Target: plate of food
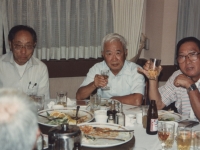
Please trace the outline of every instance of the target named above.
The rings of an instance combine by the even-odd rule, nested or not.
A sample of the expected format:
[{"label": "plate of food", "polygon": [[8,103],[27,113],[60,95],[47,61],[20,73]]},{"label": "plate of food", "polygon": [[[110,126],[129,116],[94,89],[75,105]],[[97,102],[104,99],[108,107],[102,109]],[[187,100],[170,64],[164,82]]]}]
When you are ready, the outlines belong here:
[{"label": "plate of food", "polygon": [[175,113],[172,111],[158,110],[158,120],[161,121],[174,121],[178,122],[178,121],[182,120],[182,116],[180,114],[176,113]]},{"label": "plate of food", "polygon": [[122,132],[112,131],[115,130],[119,130],[126,131],[127,129],[123,126],[116,124],[102,123],[98,123],[94,122],[96,123],[85,123],[77,125],[79,126],[82,133],[82,146],[94,148],[101,148],[117,146],[125,143],[129,141],[134,137],[133,132]]},{"label": "plate of food", "polygon": [[60,124],[67,123],[71,125],[75,125],[76,123],[78,124],[92,121],[94,119],[94,115],[90,112],[86,110],[79,110],[78,114],[78,118],[76,121],[76,109],[68,108],[64,109],[49,109],[43,110],[38,112],[38,123],[47,126],[52,127],[56,126]]}]

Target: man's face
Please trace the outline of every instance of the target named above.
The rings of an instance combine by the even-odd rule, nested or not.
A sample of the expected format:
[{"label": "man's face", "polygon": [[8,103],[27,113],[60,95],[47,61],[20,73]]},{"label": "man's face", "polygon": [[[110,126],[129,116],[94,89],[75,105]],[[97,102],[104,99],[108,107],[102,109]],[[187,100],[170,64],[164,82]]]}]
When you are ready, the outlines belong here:
[{"label": "man's face", "polygon": [[[184,62],[183,63],[179,63],[180,70],[186,75],[196,81],[200,78],[200,58],[199,60],[200,56],[198,54],[197,56],[197,60],[193,61],[192,61],[187,57],[186,57]],[[194,53],[197,52],[199,53],[200,51],[197,45],[195,44],[197,43],[191,42],[187,42],[185,43],[180,46],[178,55],[186,56],[187,55],[190,53]]]},{"label": "man's face", "polygon": [[110,69],[114,75],[117,75],[119,73],[123,66],[127,55],[127,50],[123,49],[123,45],[122,44],[119,40],[117,40],[110,42],[106,42],[104,45],[104,49],[102,53],[103,57],[104,57],[105,61]]},{"label": "man's face", "polygon": [[10,48],[13,53],[13,56],[16,63],[20,65],[24,65],[31,57],[34,51],[34,47],[36,43],[34,43],[32,36],[28,31],[20,30],[22,31],[18,31],[15,36],[13,40],[11,41],[9,41]]}]

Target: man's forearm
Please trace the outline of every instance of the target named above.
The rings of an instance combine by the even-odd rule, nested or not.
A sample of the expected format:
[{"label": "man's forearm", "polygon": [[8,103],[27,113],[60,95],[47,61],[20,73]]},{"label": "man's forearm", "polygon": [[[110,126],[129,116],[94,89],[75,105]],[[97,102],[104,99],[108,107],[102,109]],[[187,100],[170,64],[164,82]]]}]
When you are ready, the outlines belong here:
[{"label": "man's forearm", "polygon": [[140,106],[142,103],[142,96],[143,98],[142,94],[136,93],[134,94],[133,94],[122,96],[117,96],[111,97],[111,99],[115,99],[118,100],[123,103],[126,104],[137,106]]},{"label": "man's forearm", "polygon": [[82,100],[90,96],[90,95],[96,88],[94,84],[94,82],[92,82],[86,86],[80,87],[77,92],[76,95],[76,99],[78,100]]},{"label": "man's forearm", "polygon": [[153,80],[149,80],[149,100],[155,100],[156,101],[157,109],[159,109],[159,110],[163,108],[164,106],[165,108],[165,106],[161,99],[161,96],[158,90],[158,81]]}]

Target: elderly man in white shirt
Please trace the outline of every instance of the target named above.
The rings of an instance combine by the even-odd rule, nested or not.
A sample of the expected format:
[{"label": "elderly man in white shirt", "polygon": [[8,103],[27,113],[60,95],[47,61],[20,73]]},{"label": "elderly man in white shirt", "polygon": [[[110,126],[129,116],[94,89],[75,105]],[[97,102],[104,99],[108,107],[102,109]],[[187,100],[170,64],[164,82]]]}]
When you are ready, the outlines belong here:
[{"label": "elderly man in white shirt", "polygon": [[0,88],[6,87],[7,88],[15,88],[27,94],[34,95],[40,95],[44,94],[46,99],[50,98],[49,97],[49,80],[48,71],[46,65],[38,59],[33,56],[34,49],[36,45],[37,39],[36,32],[30,27],[22,25],[17,25],[12,28],[9,33],[8,37],[10,49],[11,51],[7,53],[0,58]]},{"label": "elderly man in white shirt", "polygon": [[[116,33],[112,33],[105,36],[102,41],[102,56],[104,57],[104,61],[96,64],[90,69],[85,79],[78,90],[76,94],[76,99],[81,100],[89,97],[91,93],[97,89],[97,93],[103,98],[109,98],[116,99],[126,104],[135,105],[142,105],[142,98],[144,94],[145,80],[143,76],[137,72],[138,65],[132,62],[126,60],[127,53],[127,49],[126,47],[127,43],[124,37]],[[109,70],[109,78],[105,79],[101,74],[101,70]],[[104,88],[106,85],[110,87],[110,90],[105,90]]]}]

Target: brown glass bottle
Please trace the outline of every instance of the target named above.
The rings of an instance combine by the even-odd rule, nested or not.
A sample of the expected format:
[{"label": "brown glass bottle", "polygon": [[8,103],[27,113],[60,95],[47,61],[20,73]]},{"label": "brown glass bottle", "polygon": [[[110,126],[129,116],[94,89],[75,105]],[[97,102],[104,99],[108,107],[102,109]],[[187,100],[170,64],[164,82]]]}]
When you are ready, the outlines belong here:
[{"label": "brown glass bottle", "polygon": [[112,115],[115,123],[115,116],[117,112],[115,109],[115,101],[113,99],[111,102],[111,107],[107,112],[107,116],[109,117],[111,113]]},{"label": "brown glass bottle", "polygon": [[158,114],[155,100],[151,100],[151,101],[148,111],[147,118],[147,122],[146,133],[152,135],[158,134],[157,133],[158,118]]}]

